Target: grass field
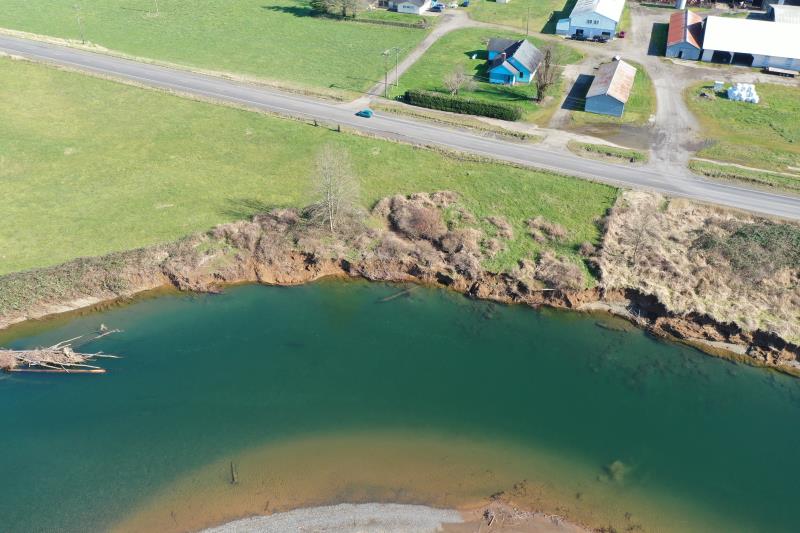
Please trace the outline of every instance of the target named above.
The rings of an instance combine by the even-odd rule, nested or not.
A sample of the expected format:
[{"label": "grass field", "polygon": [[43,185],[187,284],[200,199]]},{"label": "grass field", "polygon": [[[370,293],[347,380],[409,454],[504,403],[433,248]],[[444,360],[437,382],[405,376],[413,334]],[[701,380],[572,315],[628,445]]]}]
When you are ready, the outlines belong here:
[{"label": "grass field", "polygon": [[[506,4],[501,4],[491,0],[473,0],[469,8],[471,18],[476,20],[504,25],[526,30],[526,26],[532,32],[555,33],[555,21],[568,15],[574,5],[574,0],[513,0]],[[568,4],[568,9],[565,9],[565,3]],[[565,10],[566,14],[562,14]]]},{"label": "grass field", "polygon": [[[571,113],[572,124],[579,125],[614,124],[645,125],[656,110],[656,101],[655,90],[651,79],[644,68],[639,64],[628,60],[628,62],[637,68],[633,87],[622,117],[615,117],[584,112],[576,110]],[[581,97],[586,97],[584,93]]]},{"label": "grass field", "polygon": [[[430,48],[423,57],[404,74],[399,81],[399,86],[392,92],[392,96],[400,96],[408,89],[422,89],[447,92],[443,85],[443,79],[459,65],[463,66],[466,72],[474,75],[478,85],[474,91],[463,91],[461,95],[483,100],[515,104],[524,109],[524,120],[545,126],[556,107],[564,85],[560,82],[554,85],[548,92],[553,98],[541,105],[532,100],[537,92],[535,84],[508,86],[488,83],[486,46],[491,37],[501,37],[523,39],[525,35],[480,28],[473,28],[454,31],[445,35]],[[583,57],[579,52],[565,45],[556,44],[561,64],[567,64],[579,61]],[[530,41],[539,48],[545,44],[541,40],[529,37]]]},{"label": "grass field", "polygon": [[[87,41],[126,54],[212,70],[237,73],[295,85],[350,91],[364,91],[383,75],[383,51],[394,46],[408,52],[426,36],[425,30],[312,17],[306,0],[159,0],[159,14],[154,13],[154,0],[5,0],[0,11],[0,27],[77,40],[81,39],[81,27]],[[409,16],[408,22],[415,22],[418,17]]]},{"label": "grass field", "polygon": [[708,177],[731,181],[737,181],[779,189],[797,194],[800,193],[800,172],[794,177],[767,171],[757,171],[729,165],[712,163],[711,162],[692,159],[689,163],[689,168],[693,171],[697,173]]},{"label": "grass field", "polygon": [[733,163],[768,170],[796,172],[800,162],[800,88],[775,84],[757,84],[756,89],[761,99],[759,104],[731,101],[721,94],[713,98],[699,97],[700,92],[713,93],[713,84],[706,82],[690,87],[686,94],[687,103],[698,119],[707,138],[714,142],[697,153],[698,157]]},{"label": "grass field", "polygon": [[80,256],[91,256],[165,242],[219,223],[249,216],[272,206],[301,206],[309,203],[315,154],[327,142],[351,151],[355,170],[362,182],[362,200],[367,207],[382,197],[396,193],[441,190],[457,190],[477,216],[504,215],[515,227],[515,238],[490,266],[509,269],[518,257],[537,252],[539,245],[525,233],[525,220],[538,215],[568,228],[569,238],[557,248],[578,260],[575,248],[583,241],[597,242],[599,234],[593,220],[610,206],[617,192],[613,188],[585,181],[499,165],[466,161],[401,144],[331,131],[325,128],[186,99],[20,61],[0,58],[0,151],[0,207],[4,222],[0,227],[0,274],[55,264]]},{"label": "grass field", "polygon": [[600,144],[586,143],[575,141],[569,141],[567,146],[569,150],[581,156],[618,162],[623,162],[632,164],[643,163],[648,160],[648,155],[640,151]]}]

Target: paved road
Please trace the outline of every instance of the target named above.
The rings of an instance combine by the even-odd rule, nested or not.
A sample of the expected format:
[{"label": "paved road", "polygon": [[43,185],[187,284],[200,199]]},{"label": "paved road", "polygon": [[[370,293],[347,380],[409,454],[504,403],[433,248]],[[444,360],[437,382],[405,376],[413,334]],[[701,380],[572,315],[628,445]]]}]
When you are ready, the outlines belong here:
[{"label": "paved road", "polygon": [[158,66],[46,43],[0,35],[0,51],[103,75],[132,81],[143,85],[166,89],[295,117],[318,120],[360,130],[378,136],[420,144],[438,146],[537,168],[547,169],[579,177],[622,186],[646,189],[793,219],[800,219],[800,198],[788,196],[705,180],[688,174],[670,175],[647,169],[628,167],[587,159],[537,146],[498,140],[429,123],[378,114],[371,119],[354,117],[352,108],[239,82]]}]

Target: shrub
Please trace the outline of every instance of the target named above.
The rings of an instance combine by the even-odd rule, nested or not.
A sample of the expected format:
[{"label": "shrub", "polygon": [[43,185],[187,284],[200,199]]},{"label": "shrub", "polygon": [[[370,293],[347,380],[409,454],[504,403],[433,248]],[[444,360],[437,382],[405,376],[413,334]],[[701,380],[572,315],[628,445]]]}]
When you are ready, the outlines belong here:
[{"label": "shrub", "polygon": [[728,236],[719,237],[710,232],[704,232],[693,242],[693,248],[715,253],[725,258],[734,270],[741,275],[758,279],[767,277],[784,268],[797,268],[800,263],[800,228],[789,224],[775,224],[768,221],[741,225]]},{"label": "shrub", "polygon": [[433,241],[440,239],[447,232],[447,228],[443,220],[439,211],[434,209],[405,202],[393,209],[391,216],[391,221],[398,230],[413,239],[425,239]]},{"label": "shrub", "polygon": [[522,118],[522,111],[520,107],[508,104],[488,102],[454,95],[450,95],[429,91],[412,89],[406,91],[404,98],[407,103],[416,106],[464,114],[469,114],[501,119],[511,121],[516,121]]},{"label": "shrub", "polygon": [[480,231],[470,228],[463,228],[450,231],[441,239],[441,247],[445,252],[452,253],[459,252],[463,250],[475,254],[480,253],[480,247],[479,243],[481,236]]},{"label": "shrub", "polygon": [[585,241],[580,244],[579,248],[579,252],[582,257],[587,258],[593,256],[596,252],[596,248],[591,242]]},{"label": "shrub", "polygon": [[584,288],[585,282],[583,273],[577,265],[548,251],[543,253],[536,266],[536,278],[544,282],[551,288],[576,290]]},{"label": "shrub", "polygon": [[460,251],[447,257],[450,263],[456,271],[469,279],[477,279],[481,273],[481,268],[480,261],[473,255],[465,251]]}]

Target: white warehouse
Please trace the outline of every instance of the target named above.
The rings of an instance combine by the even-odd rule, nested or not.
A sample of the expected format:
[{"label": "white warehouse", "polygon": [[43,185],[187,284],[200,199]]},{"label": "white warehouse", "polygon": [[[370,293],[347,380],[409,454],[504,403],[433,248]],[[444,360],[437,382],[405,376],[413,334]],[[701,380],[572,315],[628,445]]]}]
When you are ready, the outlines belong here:
[{"label": "white warehouse", "polygon": [[708,16],[705,23],[701,60],[757,67],[769,67],[800,71],[800,24],[710,16]]}]

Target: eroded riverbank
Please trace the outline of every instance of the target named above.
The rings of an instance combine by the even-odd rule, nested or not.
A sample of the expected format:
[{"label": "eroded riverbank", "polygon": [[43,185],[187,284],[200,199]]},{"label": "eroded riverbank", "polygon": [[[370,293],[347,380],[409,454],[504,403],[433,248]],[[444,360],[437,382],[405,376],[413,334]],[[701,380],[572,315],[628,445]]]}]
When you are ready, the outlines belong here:
[{"label": "eroded riverbank", "polygon": [[[726,211],[672,201],[641,193],[628,193],[602,225],[607,229],[599,251],[588,242],[580,246],[586,265],[580,265],[558,251],[564,229],[543,219],[529,220],[528,232],[543,248],[539,259],[521,258],[513,269],[496,274],[482,266],[512,243],[513,229],[499,216],[484,222],[493,228],[489,235],[451,192],[386,198],[373,208],[371,227],[356,225],[334,236],[305,222],[297,211],[277,209],[248,221],[227,224],[176,243],[102,257],[78,260],[58,267],[0,277],[0,327],[167,286],[198,292],[219,291],[225,285],[250,282],[274,285],[298,285],[326,277],[357,278],[445,287],[473,298],[584,311],[603,311],[621,316],[659,337],[679,340],[714,355],[765,365],[796,375],[800,374],[800,345],[789,341],[798,335],[796,311],[800,285],[792,282],[800,273],[792,259],[800,250],[792,240],[800,237],[800,229]],[[588,289],[586,267],[601,273],[600,283]],[[774,246],[778,249],[758,255],[756,246]],[[444,224],[447,216],[462,222]],[[737,267],[743,257],[751,262]]]}]

